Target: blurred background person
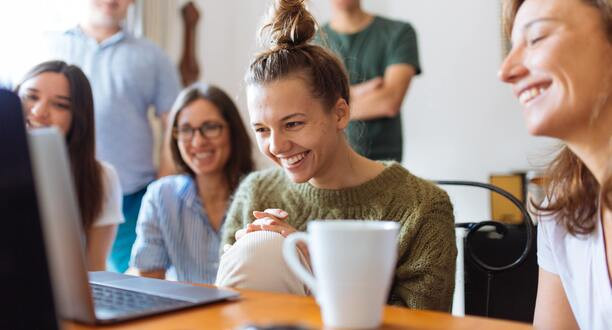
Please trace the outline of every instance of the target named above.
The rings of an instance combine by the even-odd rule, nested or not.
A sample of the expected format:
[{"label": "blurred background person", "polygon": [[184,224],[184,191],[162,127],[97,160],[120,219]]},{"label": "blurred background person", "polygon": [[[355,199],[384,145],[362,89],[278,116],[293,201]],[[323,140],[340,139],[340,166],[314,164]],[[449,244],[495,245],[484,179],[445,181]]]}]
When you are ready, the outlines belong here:
[{"label": "blurred background person", "polygon": [[87,264],[90,271],[105,270],[107,256],[116,234],[118,224],[123,223],[123,216],[121,212],[122,195],[118,177],[113,167],[107,163],[96,159],[95,154],[94,102],[91,88],[86,76],[78,67],[59,61],[48,61],[40,64],[31,69],[15,89],[22,100],[27,129],[54,126],[65,136],[71,169],[74,179],[82,224],[85,234]]},{"label": "blurred background person", "polygon": [[159,171],[155,167],[153,157],[154,137],[147,114],[149,107],[154,107],[156,116],[161,119],[162,126],[165,126],[166,116],[180,89],[180,85],[176,69],[161,49],[148,40],[134,37],[122,27],[132,0],[88,0],[88,16],[77,26],[68,30],[51,42],[52,57],[80,66],[91,82],[94,97],[96,122],[97,154],[98,158],[108,162],[116,168],[123,191],[123,213],[126,221],[119,228],[109,261],[110,270],[122,272],[127,269],[132,245],[135,238],[135,227],[142,197],[146,190],[146,186],[157,177],[169,173],[168,162],[165,157],[161,157]]},{"label": "blurred background person", "polygon": [[137,225],[137,238],[133,248],[131,265],[139,275],[164,279],[167,270],[173,268],[178,281],[214,284],[219,262],[220,232],[231,197],[241,179],[253,170],[252,145],[237,108],[229,96],[219,88],[210,85],[196,84],[184,90],[177,99],[170,115],[167,139],[174,163],[182,174],[161,178],[150,185],[144,197]]},{"label": "blurred background person", "polygon": [[401,162],[402,158],[403,144],[401,117],[400,112],[402,103],[414,76],[421,73],[416,32],[409,23],[392,20],[366,12],[362,9],[360,0],[331,0],[332,16],[330,21],[322,27],[323,34],[318,37],[318,44],[329,47],[341,57],[348,72],[351,88],[351,122],[347,129],[347,135],[352,146],[365,157],[376,160],[392,159]]}]

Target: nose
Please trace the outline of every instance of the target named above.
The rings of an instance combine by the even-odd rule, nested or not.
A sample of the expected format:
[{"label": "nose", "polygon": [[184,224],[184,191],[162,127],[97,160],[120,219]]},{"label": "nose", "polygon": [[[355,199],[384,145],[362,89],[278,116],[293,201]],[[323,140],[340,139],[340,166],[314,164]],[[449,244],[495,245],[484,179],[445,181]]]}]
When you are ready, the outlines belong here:
[{"label": "nose", "polygon": [[200,130],[194,130],[193,135],[191,142],[193,146],[197,146],[205,144],[208,140],[208,139],[204,137]]},{"label": "nose", "polygon": [[520,48],[513,48],[506,57],[502,63],[498,72],[498,78],[502,81],[508,83],[515,83],[523,77],[528,74],[528,70],[524,64],[523,57],[523,50]]},{"label": "nose", "polygon": [[273,155],[279,155],[288,150],[289,143],[282,133],[272,132],[270,133],[269,146],[269,152]]},{"label": "nose", "polygon": [[30,110],[30,114],[38,118],[47,118],[49,115],[48,103],[44,101],[39,101],[34,104]]}]

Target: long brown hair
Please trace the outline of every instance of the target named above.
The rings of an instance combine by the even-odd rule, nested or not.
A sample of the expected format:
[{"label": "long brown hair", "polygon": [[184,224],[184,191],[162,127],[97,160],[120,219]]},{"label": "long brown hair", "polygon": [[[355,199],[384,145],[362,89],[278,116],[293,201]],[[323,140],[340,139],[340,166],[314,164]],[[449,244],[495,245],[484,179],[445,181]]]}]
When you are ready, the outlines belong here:
[{"label": "long brown hair", "polygon": [[230,188],[231,195],[237,187],[242,177],[254,170],[254,163],[252,157],[252,144],[240,115],[237,107],[228,95],[222,90],[216,86],[200,83],[196,83],[183,90],[177,98],[172,108],[169,118],[168,132],[166,132],[166,140],[169,146],[174,163],[178,170],[193,176],[195,175],[193,171],[185,162],[181,156],[178,146],[178,140],[172,132],[177,129],[178,117],[180,113],[186,106],[199,99],[204,99],[214,104],[224,119],[228,123],[231,149],[231,154],[225,167],[226,178]]},{"label": "long brown hair", "polygon": [[79,204],[83,228],[87,231],[102,211],[104,191],[101,166],[95,158],[95,136],[93,95],[90,84],[86,76],[78,66],[69,65],[62,61],[48,61],[37,65],[28,72],[14,91],[19,92],[20,86],[26,81],[46,72],[60,73],[68,80],[70,94],[70,109],[72,116],[71,124],[66,137],[66,141]]},{"label": "long brown hair", "polygon": [[317,29],[317,24],[314,18],[306,9],[303,0],[277,0],[275,6],[271,8],[271,17],[269,22],[261,28],[261,39],[267,49],[256,56],[250,65],[245,78],[247,85],[264,84],[284,78],[294,74],[298,77],[304,79],[308,85],[313,96],[319,100],[330,110],[340,97],[348,103],[350,97],[348,77],[342,63],[334,54],[320,46],[309,44]]},{"label": "long brown hair", "polygon": [[[545,190],[549,203],[543,206],[532,205],[543,214],[554,215],[556,220],[565,226],[572,235],[591,233],[594,229],[597,220],[596,215],[598,211],[598,199],[601,194],[603,207],[612,210],[612,159],[609,158],[606,173],[601,185],[580,158],[565,145],[550,164],[545,177]],[[598,9],[609,41],[612,42],[612,3],[608,0],[581,0],[585,3]],[[505,37],[509,40],[517,12],[526,0],[505,0],[503,8],[503,28]]]}]

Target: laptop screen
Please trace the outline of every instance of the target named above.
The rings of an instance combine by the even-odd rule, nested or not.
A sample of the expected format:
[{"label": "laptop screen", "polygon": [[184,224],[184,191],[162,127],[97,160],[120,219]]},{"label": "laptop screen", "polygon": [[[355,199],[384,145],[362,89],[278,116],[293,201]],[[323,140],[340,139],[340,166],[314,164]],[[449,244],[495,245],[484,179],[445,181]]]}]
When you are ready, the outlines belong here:
[{"label": "laptop screen", "polygon": [[2,316],[0,320],[0,329],[57,329],[58,325],[55,313],[53,296],[41,226],[40,217],[29,154],[23,115],[18,97],[12,92],[0,89],[0,216],[3,235],[0,239],[0,291],[2,295]]}]

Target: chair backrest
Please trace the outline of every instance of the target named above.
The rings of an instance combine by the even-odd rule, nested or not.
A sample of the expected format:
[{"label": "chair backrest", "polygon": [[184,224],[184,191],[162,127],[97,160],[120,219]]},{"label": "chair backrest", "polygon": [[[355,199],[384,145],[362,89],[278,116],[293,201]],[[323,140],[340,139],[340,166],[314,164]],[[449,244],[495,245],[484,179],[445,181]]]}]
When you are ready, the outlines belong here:
[{"label": "chair backrest", "polygon": [[534,225],[524,205],[508,192],[498,187],[484,183],[465,181],[437,181],[441,185],[449,185],[484,188],[499,194],[508,199],[520,210],[524,218],[523,225],[506,225],[496,221],[464,222],[456,223],[457,257],[456,278],[452,312],[455,316],[476,315],[528,322],[532,322],[537,290],[537,263]]}]

